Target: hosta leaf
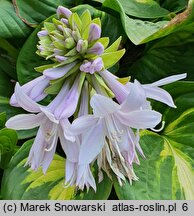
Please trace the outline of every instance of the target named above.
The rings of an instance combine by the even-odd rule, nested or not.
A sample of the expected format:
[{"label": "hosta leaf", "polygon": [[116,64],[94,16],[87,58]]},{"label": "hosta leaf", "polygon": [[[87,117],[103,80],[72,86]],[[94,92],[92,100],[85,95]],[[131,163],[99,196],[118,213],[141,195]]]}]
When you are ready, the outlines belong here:
[{"label": "hosta leaf", "polygon": [[147,44],[147,47],[139,58],[135,61],[125,65],[122,70],[125,76],[130,75],[140,81],[144,83],[149,83],[165,77],[170,75],[182,73],[187,72],[187,80],[194,80],[194,72],[193,74],[194,62],[193,60],[194,56],[193,50],[194,46],[193,30],[189,28],[184,31],[178,33],[174,33],[153,43]]},{"label": "hosta leaf", "polygon": [[43,0],[35,1],[17,0],[13,0],[13,3],[16,10],[17,14],[26,24],[31,26],[33,27],[37,25],[48,17],[55,13],[56,9],[59,5],[68,6],[74,6],[75,2],[76,1],[62,0]]},{"label": "hosta leaf", "polygon": [[3,128],[5,129],[0,130],[0,168],[4,169],[7,168],[9,162],[13,154],[15,153],[17,141],[17,134],[14,130]]},{"label": "hosta leaf", "polygon": [[2,193],[3,199],[27,199],[25,200],[32,199],[38,200],[49,199],[53,200],[58,199],[62,200],[67,199],[107,199],[110,193],[112,185],[106,176],[103,183],[97,185],[97,191],[98,192],[94,193],[91,188],[87,194],[86,190],[85,192],[78,193],[75,187],[64,187],[65,159],[57,155],[55,155],[53,160],[45,176],[40,168],[37,172],[30,170],[29,166],[24,166],[27,159],[30,148],[32,144],[33,140],[30,140],[26,142],[14,156],[11,161],[8,168],[5,172],[2,182]]},{"label": "hosta leaf", "polygon": [[[152,199],[156,200],[167,199],[181,199],[194,200],[194,137],[193,133],[194,121],[194,108],[193,110],[194,95],[193,91],[194,83],[180,83],[182,82],[171,85],[168,89],[175,99],[175,103],[178,108],[176,109],[166,108],[165,110],[164,106],[156,106],[159,111],[163,113],[166,124],[165,128],[161,134],[159,135],[155,133],[147,131],[143,131],[141,134],[141,139],[140,143],[146,156],[146,160],[140,159],[141,165],[134,167],[136,173],[139,178],[139,181],[135,182],[131,186],[128,182],[123,187],[119,187],[118,183],[115,182],[115,187],[117,194],[120,199]],[[170,88],[173,89],[171,92]]]},{"label": "hosta leaf", "polygon": [[10,0],[0,0],[0,6],[1,4],[0,11],[0,15],[1,13],[0,20],[0,27],[1,25],[0,32],[0,37],[4,38],[21,37],[26,37],[30,32],[31,31],[29,27],[17,16],[14,10],[14,8]]},{"label": "hosta leaf", "polygon": [[120,13],[123,26],[127,35],[132,42],[137,45],[138,44],[147,43],[145,42],[151,41],[155,39],[163,37],[174,32],[182,31],[185,27],[186,26],[192,28],[193,25],[194,9],[193,10],[194,1],[192,0],[189,1],[188,8],[183,12],[177,15],[170,21],[165,21],[152,22],[148,20],[133,19],[126,15],[123,7],[119,0],[107,0],[102,4],[106,7],[110,7],[114,10]]},{"label": "hosta leaf", "polygon": [[184,9],[185,9],[186,5],[187,7],[188,1],[189,0],[173,0],[175,1],[168,0],[164,0],[166,1],[162,1],[161,4],[162,7],[167,9],[167,10],[171,11],[175,13],[180,11]]},{"label": "hosta leaf", "polygon": [[4,112],[0,113],[0,128],[1,130],[4,126],[6,121],[6,114],[7,113]]},{"label": "hosta leaf", "polygon": [[[152,0],[129,0],[131,1],[125,0],[118,0],[124,9],[126,14],[137,17],[144,18],[156,18],[163,17],[169,14],[170,12],[164,8],[160,7],[160,6],[156,1]],[[111,7],[111,4],[110,5]]]}]

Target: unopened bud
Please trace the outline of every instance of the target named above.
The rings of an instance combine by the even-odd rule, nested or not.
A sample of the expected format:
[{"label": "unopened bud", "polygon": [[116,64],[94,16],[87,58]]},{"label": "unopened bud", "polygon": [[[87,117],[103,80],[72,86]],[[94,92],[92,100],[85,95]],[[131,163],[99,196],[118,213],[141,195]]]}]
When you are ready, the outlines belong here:
[{"label": "unopened bud", "polygon": [[89,41],[85,40],[80,39],[77,44],[76,49],[79,53],[84,54],[82,53],[86,53],[88,46],[88,42]]},{"label": "unopened bud", "polygon": [[98,24],[93,23],[90,25],[89,36],[88,41],[91,42],[100,38],[101,34],[101,30],[100,26],[96,25]]},{"label": "unopened bud", "polygon": [[71,48],[75,47],[75,42],[73,38],[72,37],[68,37],[65,41],[65,47],[68,49],[73,49]]},{"label": "unopened bud", "polygon": [[91,54],[100,55],[104,52],[104,47],[100,42],[96,42],[98,43],[95,43],[92,47],[88,49],[87,53]]},{"label": "unopened bud", "polygon": [[60,18],[62,16],[66,17],[64,18],[69,18],[71,16],[72,12],[68,9],[62,6],[59,6],[57,9],[57,16]]}]

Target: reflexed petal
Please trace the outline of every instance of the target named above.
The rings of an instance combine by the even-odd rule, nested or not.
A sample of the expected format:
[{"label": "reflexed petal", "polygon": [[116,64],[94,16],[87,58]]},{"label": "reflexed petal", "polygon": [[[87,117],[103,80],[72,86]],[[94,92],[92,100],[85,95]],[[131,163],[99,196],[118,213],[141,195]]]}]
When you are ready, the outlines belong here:
[{"label": "reflexed petal", "polygon": [[153,86],[145,85],[143,87],[145,91],[147,97],[164,103],[168,105],[169,106],[176,108],[176,107],[171,96],[168,92],[161,88]]},{"label": "reflexed petal", "polygon": [[135,80],[134,85],[133,83],[129,83],[128,86],[129,93],[127,97],[124,102],[123,102],[121,106],[121,110],[124,112],[132,111],[135,110],[140,109],[140,108],[146,101],[146,96],[144,90],[139,82]]},{"label": "reflexed petal", "polygon": [[134,128],[139,129],[154,128],[161,120],[162,115],[158,112],[150,110],[141,110],[139,111],[135,111],[128,113],[118,112],[118,113],[117,117],[120,122],[125,125]]},{"label": "reflexed petal", "polygon": [[18,83],[16,83],[15,89],[15,93],[16,99],[19,105],[24,109],[29,112],[40,112],[40,106],[42,105],[40,105],[35,102],[28,96],[24,93],[22,89]]},{"label": "reflexed petal", "polygon": [[42,115],[28,114],[21,114],[17,115],[11,118],[6,122],[6,126],[7,128],[11,128],[17,130],[21,130],[30,129],[40,126],[41,120],[42,122],[43,117]]},{"label": "reflexed petal", "polygon": [[74,120],[71,126],[71,130],[72,134],[77,135],[81,134],[85,132],[91,128],[91,126],[92,126],[96,125],[99,119],[98,117],[94,117],[93,115],[85,115],[87,116],[82,116]]},{"label": "reflexed petal", "polygon": [[148,86],[146,85],[153,86],[160,86],[172,83],[173,82],[175,82],[182,79],[186,78],[187,74],[185,73],[183,74],[176,75],[170,76],[165,78],[150,84],[146,84],[142,86]]},{"label": "reflexed petal", "polygon": [[101,117],[103,117],[120,109],[120,105],[116,103],[111,99],[107,97],[101,95],[95,94],[91,99],[90,103],[92,108],[93,108],[93,111],[94,115]]},{"label": "reflexed petal", "polygon": [[62,77],[70,71],[68,70],[70,70],[75,66],[77,62],[73,62],[73,63],[66,65],[62,67],[55,68],[51,68],[44,70],[43,74],[49,79],[52,80],[57,79]]},{"label": "reflexed petal", "polygon": [[[97,124],[92,127],[84,134],[82,142],[80,149],[79,160],[79,165],[82,164],[90,164],[96,157],[101,151],[105,143],[104,125],[102,120],[99,120]],[[88,152],[87,154],[85,153]]]}]

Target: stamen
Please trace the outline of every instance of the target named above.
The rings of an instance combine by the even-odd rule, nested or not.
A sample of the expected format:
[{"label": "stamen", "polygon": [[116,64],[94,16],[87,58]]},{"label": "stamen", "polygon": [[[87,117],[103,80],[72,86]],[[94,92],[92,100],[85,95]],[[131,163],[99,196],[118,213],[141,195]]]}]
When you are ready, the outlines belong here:
[{"label": "stamen", "polygon": [[165,125],[165,121],[162,121],[162,126],[158,129],[151,128],[151,130],[155,132],[159,132],[163,130]]},{"label": "stamen", "polygon": [[53,141],[50,147],[49,148],[45,148],[45,151],[49,152],[50,151],[53,149],[56,143],[57,136],[55,135],[53,139]]}]

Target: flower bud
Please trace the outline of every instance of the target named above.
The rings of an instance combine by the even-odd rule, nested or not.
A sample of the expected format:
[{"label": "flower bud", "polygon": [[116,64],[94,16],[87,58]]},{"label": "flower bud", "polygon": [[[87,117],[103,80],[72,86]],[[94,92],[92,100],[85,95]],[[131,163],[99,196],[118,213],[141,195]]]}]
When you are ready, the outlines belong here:
[{"label": "flower bud", "polygon": [[87,53],[91,54],[100,55],[104,52],[104,47],[100,42],[96,42],[98,43],[95,43],[92,47],[88,49]]},{"label": "flower bud", "polygon": [[82,53],[86,53],[88,46],[88,42],[89,41],[85,40],[80,39],[77,44],[76,49],[79,53],[84,54]]},{"label": "flower bud", "polygon": [[75,42],[73,38],[72,37],[68,37],[65,41],[65,47],[68,49],[73,49],[71,48],[75,47]]},{"label": "flower bud", "polygon": [[62,6],[59,6],[57,9],[57,16],[59,17],[64,16],[65,18],[69,18],[71,16],[72,12],[68,9]]},{"label": "flower bud", "polygon": [[100,38],[101,34],[101,29],[99,25],[93,23],[90,25],[89,36],[88,41],[91,42]]}]

